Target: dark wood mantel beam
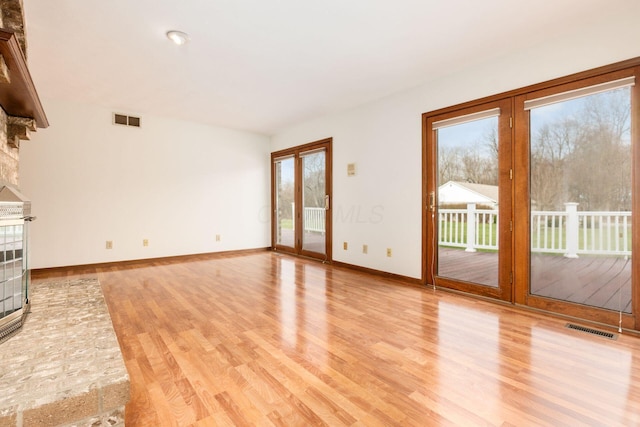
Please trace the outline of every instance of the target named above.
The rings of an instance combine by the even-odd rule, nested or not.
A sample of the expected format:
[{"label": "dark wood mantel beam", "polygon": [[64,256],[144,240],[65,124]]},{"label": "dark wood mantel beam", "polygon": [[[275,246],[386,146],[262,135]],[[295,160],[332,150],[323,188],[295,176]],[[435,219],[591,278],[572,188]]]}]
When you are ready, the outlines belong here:
[{"label": "dark wood mantel beam", "polygon": [[45,128],[49,126],[48,120],[45,113],[29,71],[24,55],[14,32],[6,29],[0,29],[0,53],[9,72],[9,83],[0,83],[0,104],[5,111],[10,116],[29,118],[33,118],[38,128]]}]

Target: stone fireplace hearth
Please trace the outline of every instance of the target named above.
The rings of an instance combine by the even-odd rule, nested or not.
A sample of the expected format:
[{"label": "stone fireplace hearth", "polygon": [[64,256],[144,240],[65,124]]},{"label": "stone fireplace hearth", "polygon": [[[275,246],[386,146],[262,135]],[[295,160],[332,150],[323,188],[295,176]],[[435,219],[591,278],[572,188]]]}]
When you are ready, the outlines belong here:
[{"label": "stone fireplace hearth", "polygon": [[31,291],[31,312],[21,331],[4,343],[0,352],[0,379],[2,386],[0,397],[0,427],[57,426],[124,426],[124,409],[130,394],[130,382],[99,282],[95,279],[79,279],[68,281],[34,284]]}]

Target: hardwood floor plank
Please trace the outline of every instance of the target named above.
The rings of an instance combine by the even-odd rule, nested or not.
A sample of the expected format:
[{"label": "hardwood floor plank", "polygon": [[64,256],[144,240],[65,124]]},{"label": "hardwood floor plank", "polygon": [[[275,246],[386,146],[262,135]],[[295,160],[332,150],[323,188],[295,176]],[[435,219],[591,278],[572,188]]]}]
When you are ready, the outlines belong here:
[{"label": "hardwood floor plank", "polygon": [[135,360],[129,360],[127,363],[127,369],[129,373],[131,385],[130,392],[131,396],[131,400],[126,409],[127,422],[137,426],[147,426],[159,425],[159,421],[152,403],[148,387],[149,383],[144,380],[144,376]]},{"label": "hardwood floor plank", "polygon": [[262,418],[252,402],[238,389],[232,387],[216,395],[216,398],[229,417],[234,423],[236,425],[267,425],[268,419]]},{"label": "hardwood floor plank", "polygon": [[[147,386],[150,398],[153,403],[153,408],[156,413],[156,421],[159,425],[171,427],[180,425],[178,416],[173,412],[170,401],[165,394],[162,389],[156,382]],[[125,424],[128,423],[128,419],[129,415],[125,413],[126,417]]]},{"label": "hardwood floor plank", "polygon": [[[320,388],[324,388],[320,381],[324,380],[332,391],[339,391],[338,396],[348,395],[344,388],[336,387],[335,379],[341,380],[340,384],[352,388],[352,398],[347,400],[355,405],[350,409],[355,413],[359,413],[358,406],[364,402],[364,412],[373,411],[376,407],[384,409],[383,419],[395,424],[405,418],[405,414],[386,403],[384,399],[380,399],[374,394],[369,394],[370,385],[359,384],[341,373],[327,367],[323,369],[329,373],[322,375],[317,372],[313,374],[309,371],[309,365],[302,360],[291,360],[282,352],[254,334],[252,338],[261,343],[265,353],[261,355],[262,359],[276,358],[273,362],[267,364],[278,368],[272,369],[268,373],[276,376],[278,384],[284,387],[281,392],[289,391],[299,396],[304,392],[306,386],[310,384]],[[352,373],[352,369],[348,369],[347,374]]]},{"label": "hardwood floor plank", "polygon": [[192,427],[217,427],[223,424],[217,424],[213,416],[209,416],[198,421],[191,426]]},{"label": "hardwood floor plank", "polygon": [[[360,426],[427,426],[454,425],[525,426],[640,425],[640,338],[623,335],[612,341],[564,328],[564,321],[540,314],[437,290],[404,284],[400,281],[264,251],[247,255],[191,257],[183,261],[156,260],[120,266],[52,272],[51,279],[79,276],[99,278],[132,383],[131,401],[126,407],[127,426]],[[50,279],[39,273],[37,281]]]},{"label": "hardwood floor plank", "polygon": [[194,415],[196,420],[200,420],[209,417],[209,412],[205,405],[201,401],[188,379],[184,378],[177,381],[176,386],[182,397],[186,405],[193,410]]}]

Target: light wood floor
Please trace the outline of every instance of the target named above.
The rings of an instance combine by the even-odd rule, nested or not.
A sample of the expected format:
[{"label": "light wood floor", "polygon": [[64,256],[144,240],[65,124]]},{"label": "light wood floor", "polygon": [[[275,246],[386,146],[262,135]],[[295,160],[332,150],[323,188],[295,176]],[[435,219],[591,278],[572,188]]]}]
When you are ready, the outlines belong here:
[{"label": "light wood floor", "polygon": [[233,256],[191,258],[178,262],[165,261],[34,274],[34,280],[59,280],[68,277],[99,277],[132,382],[132,399],[126,410],[127,426],[212,426],[216,425],[335,426],[420,426],[443,425],[476,426],[640,426],[640,338],[624,335],[613,341],[565,328],[563,320],[437,290],[407,285],[380,277],[268,252]]}]

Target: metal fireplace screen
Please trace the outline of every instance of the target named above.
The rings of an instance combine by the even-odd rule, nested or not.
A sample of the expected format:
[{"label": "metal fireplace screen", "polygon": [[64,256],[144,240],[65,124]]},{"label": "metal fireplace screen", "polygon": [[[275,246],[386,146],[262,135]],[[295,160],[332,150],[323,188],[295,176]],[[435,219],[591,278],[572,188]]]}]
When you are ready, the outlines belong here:
[{"label": "metal fireplace screen", "polygon": [[29,308],[28,290],[29,275],[26,258],[27,224],[34,218],[30,216],[31,204],[15,189],[5,186],[0,191],[0,342],[7,339],[22,326]]}]

